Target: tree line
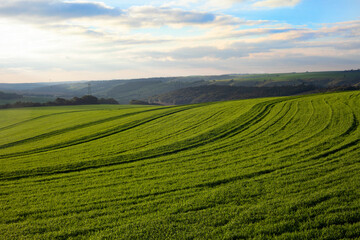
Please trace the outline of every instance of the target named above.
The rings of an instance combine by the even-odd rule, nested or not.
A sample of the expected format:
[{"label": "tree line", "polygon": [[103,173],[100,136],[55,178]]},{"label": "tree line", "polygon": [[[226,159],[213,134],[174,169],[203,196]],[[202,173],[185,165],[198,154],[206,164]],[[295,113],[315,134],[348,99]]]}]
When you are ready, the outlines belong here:
[{"label": "tree line", "polygon": [[27,102],[23,102],[19,101],[14,103],[9,103],[4,105],[0,105],[0,109],[14,108],[31,107],[53,106],[58,106],[79,105],[83,105],[104,104],[119,104],[115,99],[111,98],[106,99],[104,98],[100,98],[100,99],[94,96],[90,95],[85,95],[85,96],[78,98],[80,97],[74,97],[71,99],[57,98],[53,101],[45,102],[47,103]]}]

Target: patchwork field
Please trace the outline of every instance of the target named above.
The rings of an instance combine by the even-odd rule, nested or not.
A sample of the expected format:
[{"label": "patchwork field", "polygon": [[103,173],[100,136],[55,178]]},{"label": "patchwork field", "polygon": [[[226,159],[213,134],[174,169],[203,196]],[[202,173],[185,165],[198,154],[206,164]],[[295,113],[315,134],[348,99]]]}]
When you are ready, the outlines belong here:
[{"label": "patchwork field", "polygon": [[360,237],[360,91],[327,94],[221,102],[191,105],[160,107],[130,106],[112,105],[29,108],[0,110],[0,239],[352,239]]}]

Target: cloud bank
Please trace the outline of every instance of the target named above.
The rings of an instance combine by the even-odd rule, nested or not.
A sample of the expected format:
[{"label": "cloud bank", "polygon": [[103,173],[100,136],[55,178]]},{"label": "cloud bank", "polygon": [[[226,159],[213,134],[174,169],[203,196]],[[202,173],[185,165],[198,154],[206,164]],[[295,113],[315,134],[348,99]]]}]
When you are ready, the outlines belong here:
[{"label": "cloud bank", "polygon": [[3,1],[0,5],[0,16],[19,17],[23,16],[26,17],[53,18],[60,19],[83,18],[84,17],[107,16],[120,16],[123,12],[119,9],[113,8],[108,6],[103,3],[99,2],[79,2],[57,1]]},{"label": "cloud bank", "polygon": [[230,11],[212,10],[206,6],[220,4],[238,5],[249,7],[250,11],[272,11],[276,8],[280,8],[284,11],[297,7],[301,0],[212,0],[208,1],[198,0],[187,0],[172,2],[158,1],[158,5],[143,5],[123,7],[114,7],[105,2],[87,1],[36,0],[32,1],[16,0],[0,1],[0,31],[4,37],[0,38],[0,82],[13,81],[21,79],[28,81],[46,81],[50,78],[57,81],[70,80],[127,78],[138,77],[234,73],[327,70],[337,70],[360,67],[360,21],[356,20],[312,25],[296,25],[283,21],[267,20],[260,17],[249,18],[234,14]]},{"label": "cloud bank", "polygon": [[228,23],[233,22],[234,24],[241,23],[238,19],[227,16],[207,12],[189,11],[177,8],[146,6],[134,6],[127,9],[121,9],[108,6],[101,2],[59,1],[61,0],[47,1],[39,0],[34,2],[24,1],[7,1],[0,3],[0,17],[4,17],[16,19],[26,19],[26,21],[30,21],[38,22],[39,19],[55,22],[70,20],[74,20],[89,19],[95,21],[100,20],[109,20],[114,23],[121,24],[133,27],[152,26],[159,26],[171,24],[208,24],[216,22],[222,22],[227,21]]}]

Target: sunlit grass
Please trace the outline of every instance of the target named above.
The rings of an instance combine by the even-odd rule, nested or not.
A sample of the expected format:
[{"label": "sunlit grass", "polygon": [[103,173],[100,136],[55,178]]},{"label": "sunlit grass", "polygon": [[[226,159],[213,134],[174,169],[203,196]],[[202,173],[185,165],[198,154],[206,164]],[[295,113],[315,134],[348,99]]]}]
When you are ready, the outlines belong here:
[{"label": "sunlit grass", "polygon": [[359,91],[331,94],[223,102],[171,107],[89,106],[57,107],[27,109],[1,110],[0,129],[0,236],[5,239],[64,239],[68,238],[85,239],[255,239],[352,239],[360,236],[360,164]]}]

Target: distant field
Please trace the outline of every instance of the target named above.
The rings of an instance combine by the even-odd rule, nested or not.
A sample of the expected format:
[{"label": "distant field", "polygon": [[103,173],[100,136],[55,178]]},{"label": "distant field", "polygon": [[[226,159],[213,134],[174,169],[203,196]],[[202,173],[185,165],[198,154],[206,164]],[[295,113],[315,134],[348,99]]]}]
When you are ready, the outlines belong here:
[{"label": "distant field", "polygon": [[261,86],[288,85],[295,85],[304,83],[307,84],[312,84],[325,87],[331,86],[344,85],[358,85],[360,82],[360,71],[336,71],[332,72],[315,72],[293,73],[266,74],[253,74],[233,76],[233,79],[227,79],[216,81],[214,82],[221,83],[225,83],[230,80],[234,80],[233,84],[238,85],[244,85],[244,84],[252,86],[254,85]]},{"label": "distant field", "polygon": [[290,97],[269,98],[165,107],[112,105],[49,107],[0,110],[0,238],[5,239],[354,239],[360,237],[360,91]]}]

